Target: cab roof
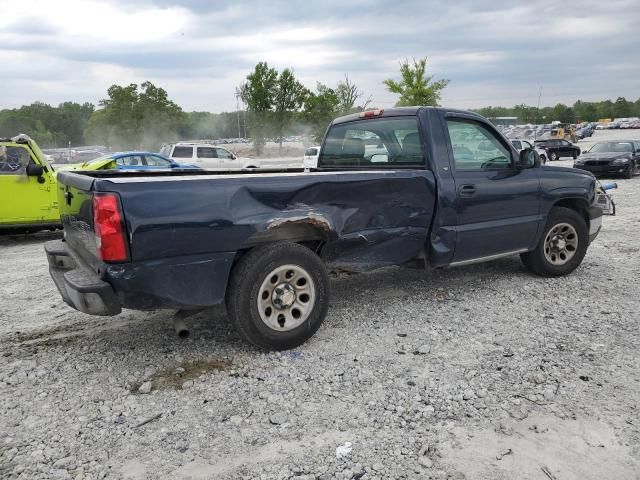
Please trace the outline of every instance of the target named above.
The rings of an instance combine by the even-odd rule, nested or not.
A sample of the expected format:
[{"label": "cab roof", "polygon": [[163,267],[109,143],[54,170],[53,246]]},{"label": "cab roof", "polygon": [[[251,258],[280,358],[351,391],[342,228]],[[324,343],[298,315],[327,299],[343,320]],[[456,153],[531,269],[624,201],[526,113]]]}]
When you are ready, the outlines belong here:
[{"label": "cab roof", "polygon": [[[484,119],[481,115],[471,111],[459,109],[453,109],[444,107],[422,106],[409,106],[407,107],[396,107],[380,109],[369,109],[363,112],[358,112],[336,118],[332,121],[332,125],[344,123],[367,118],[371,119],[376,118],[381,118],[399,116],[416,116],[422,110],[436,110],[448,113],[462,113],[475,116],[479,118]],[[378,111],[382,112],[369,117],[361,117],[366,112],[378,112]]]}]

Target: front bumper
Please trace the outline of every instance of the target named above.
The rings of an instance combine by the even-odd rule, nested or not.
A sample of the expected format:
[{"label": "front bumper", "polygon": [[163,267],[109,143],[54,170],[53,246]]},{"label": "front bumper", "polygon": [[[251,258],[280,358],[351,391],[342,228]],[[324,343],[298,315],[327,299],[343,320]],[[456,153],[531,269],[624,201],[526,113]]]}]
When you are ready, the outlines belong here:
[{"label": "front bumper", "polygon": [[591,172],[595,175],[620,175],[624,174],[628,167],[627,165],[613,165],[609,164],[607,165],[574,165],[574,169],[575,168]]},{"label": "front bumper", "polygon": [[93,315],[107,316],[118,315],[121,311],[121,306],[115,293],[110,284],[100,279],[97,274],[84,266],[80,260],[72,255],[66,243],[60,240],[47,241],[44,246],[49,264],[49,272],[63,299],[68,305],[82,312]]},{"label": "front bumper", "polygon": [[602,225],[602,220],[603,214],[602,210],[598,207],[592,207],[588,209],[588,212],[590,220],[589,225],[589,243],[595,240],[601,229]]}]

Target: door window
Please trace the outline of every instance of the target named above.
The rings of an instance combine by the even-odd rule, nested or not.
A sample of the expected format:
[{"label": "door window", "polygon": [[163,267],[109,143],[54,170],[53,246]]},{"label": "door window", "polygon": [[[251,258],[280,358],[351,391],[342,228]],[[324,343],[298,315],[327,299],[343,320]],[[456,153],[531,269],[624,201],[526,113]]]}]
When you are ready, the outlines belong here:
[{"label": "door window", "polygon": [[130,155],[132,156],[127,156],[121,157],[116,160],[117,165],[128,166],[139,166],[143,165],[143,161],[141,156],[137,155]]},{"label": "door window", "polygon": [[0,175],[14,175],[25,174],[26,168],[30,161],[30,154],[25,148],[12,146],[0,146]]},{"label": "door window", "polygon": [[174,149],[172,157],[177,158],[192,158],[193,154],[193,147],[187,146],[175,146]]},{"label": "door window", "polygon": [[221,148],[217,148],[217,154],[218,158],[230,160],[234,158],[233,157],[232,153],[225,149]]},{"label": "door window", "polygon": [[147,155],[145,156],[146,164],[149,166],[166,167],[168,168],[170,166],[170,162],[168,160],[156,155]]},{"label": "door window", "polygon": [[197,150],[197,157],[200,158],[218,158],[218,156],[215,148],[211,147],[198,147]]},{"label": "door window", "polygon": [[512,167],[511,152],[498,138],[495,134],[482,124],[473,121],[449,119],[447,124],[452,147],[456,170],[484,170],[507,169]]},{"label": "door window", "polygon": [[520,141],[515,140],[513,141],[512,142],[513,146],[518,150],[520,150],[522,149],[522,145]]},{"label": "door window", "polygon": [[522,141],[522,149],[531,148],[533,148],[533,145],[527,141]]}]

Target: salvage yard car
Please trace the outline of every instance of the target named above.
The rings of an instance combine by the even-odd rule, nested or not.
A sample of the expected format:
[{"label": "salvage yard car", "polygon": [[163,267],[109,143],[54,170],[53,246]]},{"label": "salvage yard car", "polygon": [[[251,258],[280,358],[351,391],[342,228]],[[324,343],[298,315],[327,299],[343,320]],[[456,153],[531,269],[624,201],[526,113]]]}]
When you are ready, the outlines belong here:
[{"label": "salvage yard car", "polygon": [[23,229],[36,230],[59,227],[60,223],[58,204],[58,194],[54,169],[48,162],[36,142],[26,135],[22,134],[10,139],[0,139],[0,230],[11,229]]},{"label": "salvage yard car", "polygon": [[100,157],[83,163],[59,167],[57,171],[80,170],[103,170],[107,169],[128,170],[144,170],[173,169],[184,168],[188,169],[199,168],[192,165],[179,164],[157,153],[140,151],[122,152],[105,155]]},{"label": "salvage yard car", "polygon": [[159,153],[175,161],[181,163],[188,163],[202,168],[211,169],[231,169],[256,168],[260,166],[260,162],[255,159],[245,158],[239,157],[225,148],[217,146],[211,143],[183,142],[178,143],[163,145]]},{"label": "salvage yard car", "polygon": [[599,142],[595,144],[578,159],[574,163],[574,168],[590,171],[591,173],[599,175],[618,175],[628,179],[632,178],[634,174],[640,173],[640,141],[636,140],[620,140],[616,141]]},{"label": "salvage yard car", "polygon": [[[517,150],[488,120],[472,112],[431,107],[407,107],[363,112],[335,119],[330,125],[320,151],[318,167],[307,173],[300,169],[259,173],[254,171],[134,172],[120,171],[60,172],[58,192],[65,237],[45,244],[52,277],[64,301],[75,309],[94,315],[116,315],[124,308],[141,310],[164,309],[193,310],[225,303],[232,324],[244,340],[264,349],[288,349],[304,343],[318,330],[329,309],[329,268],[362,271],[394,265],[433,268],[461,266],[516,255],[532,273],[553,277],[569,274],[581,264],[588,247],[601,230],[602,210],[596,206],[596,180],[590,173],[568,168],[542,166],[534,149]],[[365,142],[375,138],[384,151],[365,158]]]},{"label": "salvage yard car", "polygon": [[545,140],[536,140],[534,143],[536,147],[545,149],[548,153],[550,161],[555,161],[563,157],[569,157],[576,159],[581,153],[580,147],[564,139],[549,139]]}]

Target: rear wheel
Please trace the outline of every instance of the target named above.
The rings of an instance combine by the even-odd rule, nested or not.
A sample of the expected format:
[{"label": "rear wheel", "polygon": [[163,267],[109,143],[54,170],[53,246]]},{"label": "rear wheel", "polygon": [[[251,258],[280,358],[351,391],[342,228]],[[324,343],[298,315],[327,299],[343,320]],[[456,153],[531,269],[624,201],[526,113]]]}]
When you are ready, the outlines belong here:
[{"label": "rear wheel", "polygon": [[549,160],[552,161],[556,161],[558,159],[558,155],[556,151],[551,151],[549,154]]},{"label": "rear wheel", "polygon": [[240,259],[232,271],[227,291],[226,306],[231,322],[244,340],[258,347],[270,350],[280,350],[293,348],[305,342],[314,334],[323,322],[328,308],[329,292],[329,281],[325,266],[319,257],[312,251],[298,244],[283,242],[252,249]]},{"label": "rear wheel", "polygon": [[521,260],[527,268],[538,275],[550,277],[566,275],[570,273],[578,267],[586,254],[588,243],[588,227],[583,217],[574,210],[562,207],[554,207],[551,211],[542,238],[534,250],[521,255]]}]

